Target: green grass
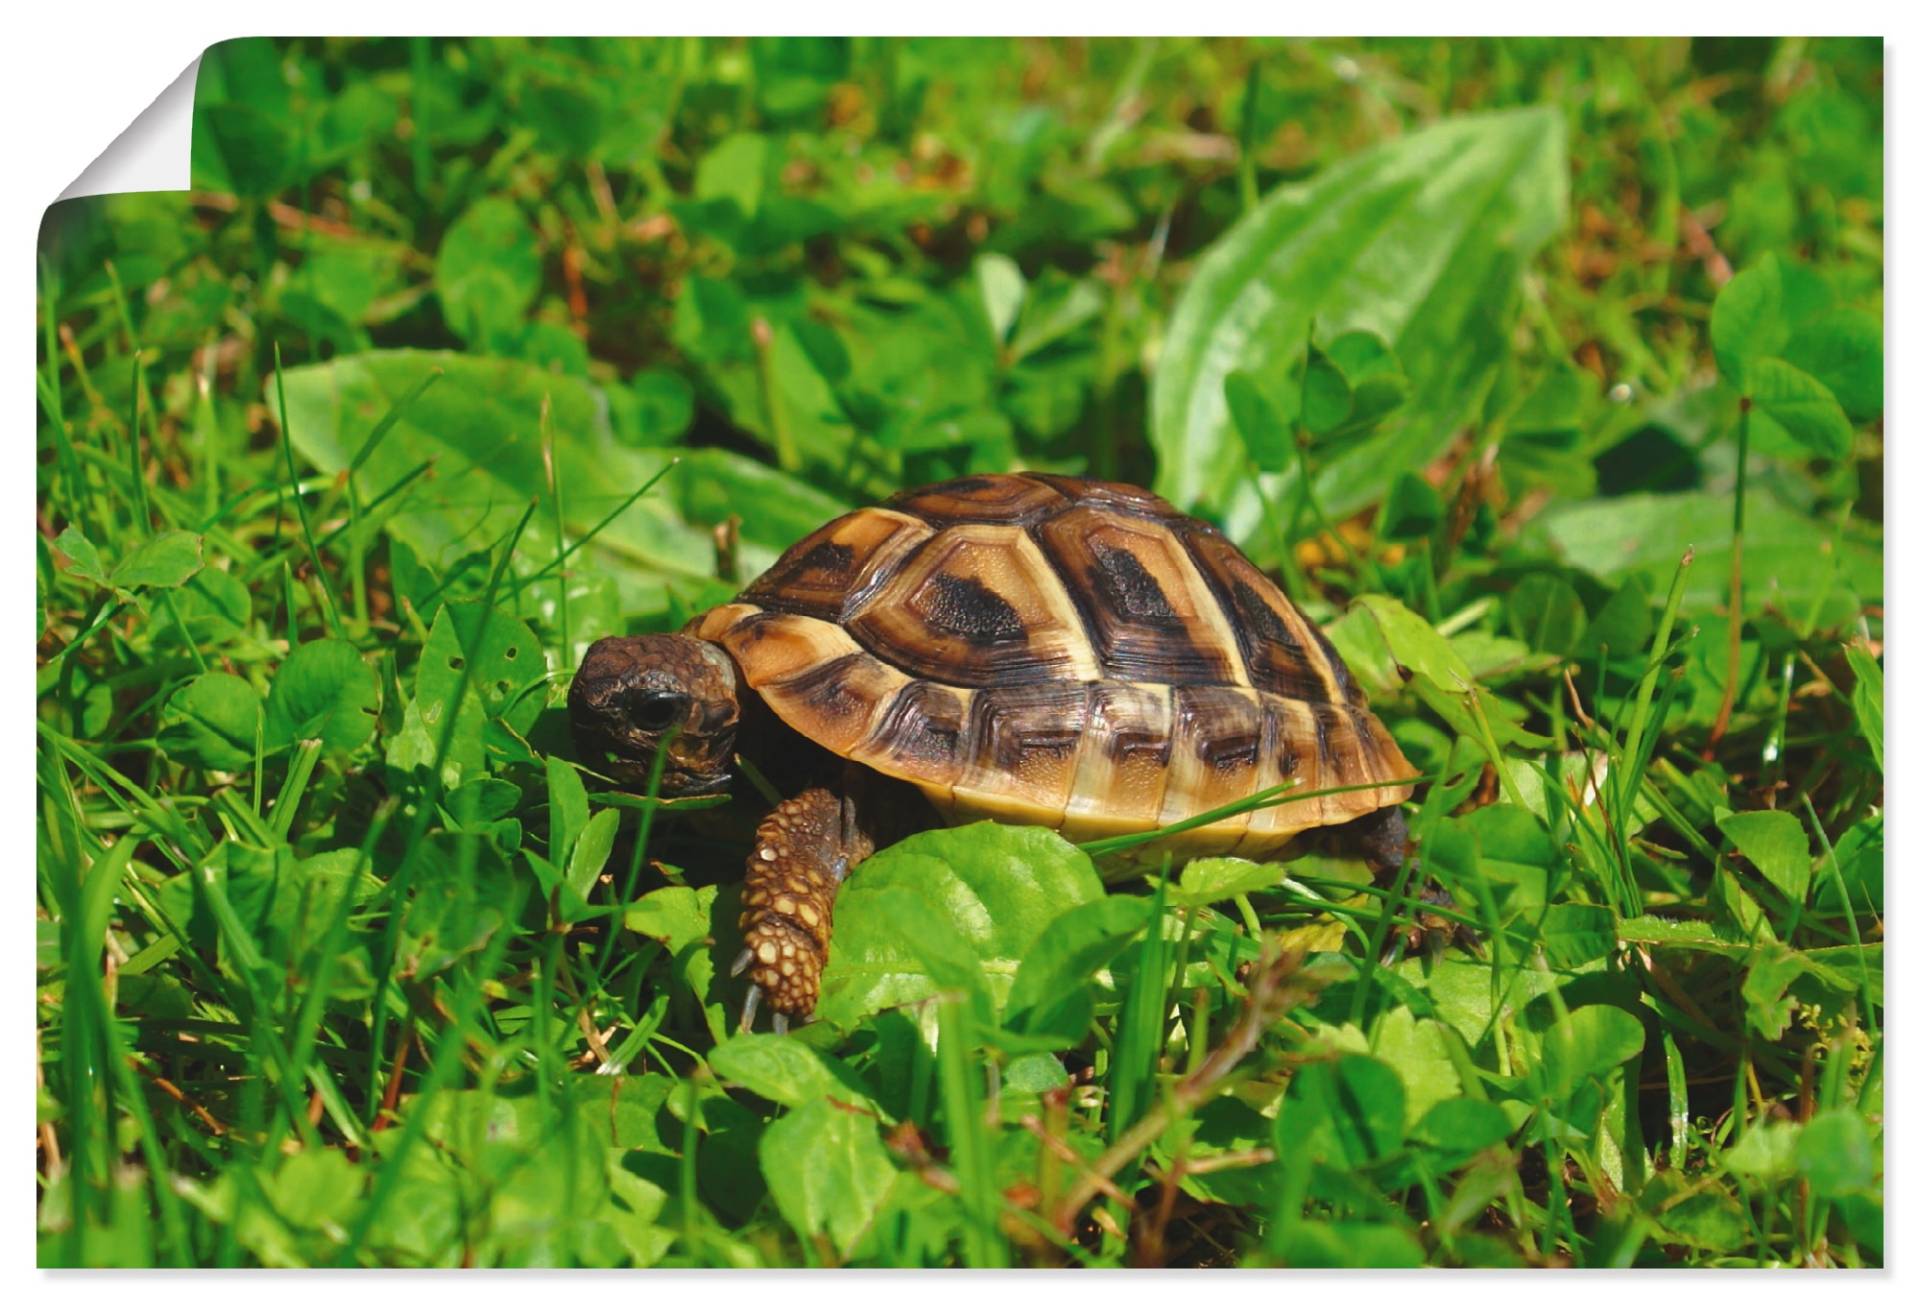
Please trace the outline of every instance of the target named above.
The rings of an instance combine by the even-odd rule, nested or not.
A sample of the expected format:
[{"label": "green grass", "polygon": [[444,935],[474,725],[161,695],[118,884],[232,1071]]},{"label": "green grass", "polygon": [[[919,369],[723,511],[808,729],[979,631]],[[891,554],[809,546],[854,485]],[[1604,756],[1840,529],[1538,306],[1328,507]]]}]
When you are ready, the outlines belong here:
[{"label": "green grass", "polygon": [[[244,41],[217,47],[202,66],[192,193],[75,200],[50,211],[40,247],[37,604],[38,1240],[42,1265],[1880,1265],[1883,1261],[1882,141],[1879,43],[1817,41],[859,41]],[[785,1037],[736,1034],[737,879],[758,797],[672,803],[606,789],[573,754],[561,705],[573,666],[600,635],[678,628],[836,512],[945,475],[1019,466],[1132,479],[1223,525],[1323,626],[1416,768],[1418,869],[1375,885],[1356,862],[1202,860],[1108,883],[1120,849],[990,824],[924,834],[864,865],[843,890],[819,1022]]]}]

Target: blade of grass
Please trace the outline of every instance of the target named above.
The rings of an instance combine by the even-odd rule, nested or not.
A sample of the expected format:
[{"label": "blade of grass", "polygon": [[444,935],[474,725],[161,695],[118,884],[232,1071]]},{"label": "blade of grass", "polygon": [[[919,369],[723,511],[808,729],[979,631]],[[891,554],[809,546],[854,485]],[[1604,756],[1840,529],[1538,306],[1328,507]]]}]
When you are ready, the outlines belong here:
[{"label": "blade of grass", "polygon": [[999,1227],[999,1191],[994,1177],[993,1138],[983,1119],[978,1085],[970,998],[963,994],[944,996],[938,1002],[939,1041],[936,1056],[942,1109],[965,1217],[961,1228],[963,1262],[973,1268],[1000,1268],[1009,1265],[1008,1248]]},{"label": "blade of grass", "polygon": [[340,616],[340,601],[325,566],[313,533],[311,520],[301,491],[292,448],[284,385],[284,370],[277,342],[274,349],[275,381],[281,444],[289,487],[313,572],[326,597],[326,618],[328,626],[335,637],[346,639]]}]

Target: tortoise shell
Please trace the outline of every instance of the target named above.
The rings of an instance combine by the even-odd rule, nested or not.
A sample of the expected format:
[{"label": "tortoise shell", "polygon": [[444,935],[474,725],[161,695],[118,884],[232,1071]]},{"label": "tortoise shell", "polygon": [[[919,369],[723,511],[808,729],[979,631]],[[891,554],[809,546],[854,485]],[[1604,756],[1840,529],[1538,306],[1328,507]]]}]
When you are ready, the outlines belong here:
[{"label": "tortoise shell", "polygon": [[1259,858],[1304,829],[1339,824],[1409,798],[1413,771],[1322,633],[1223,534],[1134,486],[1030,473],[966,477],[910,492],[839,518],[797,543],[734,601],[695,618],[687,632],[725,646],[753,688],[787,725],[844,757],[919,786],[950,820],[983,816],[1056,828],[1073,841],[1159,829],[1290,780],[1302,791],[1377,784],[1241,813],[1155,843],[1177,857],[1228,852]]}]

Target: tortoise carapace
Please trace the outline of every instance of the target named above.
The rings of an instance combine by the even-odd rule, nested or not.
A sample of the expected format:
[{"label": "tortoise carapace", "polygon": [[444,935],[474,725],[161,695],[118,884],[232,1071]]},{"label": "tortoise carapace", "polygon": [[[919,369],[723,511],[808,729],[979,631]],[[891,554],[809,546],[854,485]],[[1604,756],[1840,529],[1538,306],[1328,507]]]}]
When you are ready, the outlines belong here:
[{"label": "tortoise carapace", "polygon": [[1291,780],[1299,792],[1346,789],[1237,814],[1151,843],[1152,860],[1219,853],[1267,859],[1304,830],[1348,825],[1378,865],[1397,864],[1406,836],[1398,811],[1415,774],[1322,633],[1222,533],[1135,486],[1038,474],[978,475],[907,492],[836,519],[799,542],[733,601],[696,617],[680,634],[601,639],[591,647],[570,688],[569,711],[583,753],[621,782],[643,787],[663,739],[662,792],[699,794],[726,786],[736,749],[757,764],[809,754],[811,775],[759,825],[743,891],[741,968],[753,979],[744,1024],[764,992],[778,1027],[812,1012],[829,946],[834,898],[846,873],[914,820],[915,789],[949,822],[983,817],[1055,828],[1074,842],[1163,828]]}]

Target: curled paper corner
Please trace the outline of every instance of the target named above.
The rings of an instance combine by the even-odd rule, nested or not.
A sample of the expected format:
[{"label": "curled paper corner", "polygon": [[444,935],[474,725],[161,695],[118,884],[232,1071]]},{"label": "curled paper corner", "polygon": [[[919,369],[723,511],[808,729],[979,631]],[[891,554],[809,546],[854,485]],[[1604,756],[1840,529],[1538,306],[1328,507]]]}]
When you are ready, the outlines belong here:
[{"label": "curled paper corner", "polygon": [[192,130],[196,80],[202,59],[197,58],[59,195],[58,200],[105,194],[160,191],[183,191],[190,188]]}]

